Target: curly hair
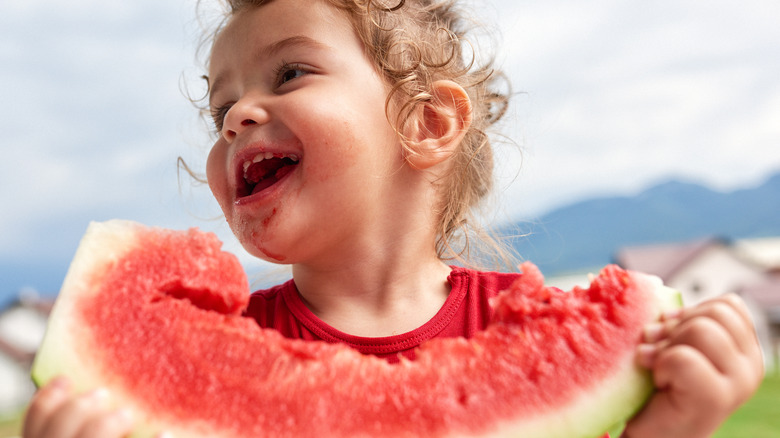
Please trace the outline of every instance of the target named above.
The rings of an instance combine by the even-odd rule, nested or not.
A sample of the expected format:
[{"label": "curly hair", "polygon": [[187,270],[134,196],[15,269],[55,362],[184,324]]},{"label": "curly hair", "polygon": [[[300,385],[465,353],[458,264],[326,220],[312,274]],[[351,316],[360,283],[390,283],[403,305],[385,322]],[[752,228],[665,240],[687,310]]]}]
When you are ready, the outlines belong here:
[{"label": "curly hair", "polygon": [[[471,124],[456,152],[448,172],[437,183],[441,197],[437,212],[439,219],[437,232],[436,251],[441,260],[468,259],[470,243],[469,236],[478,235],[484,240],[489,240],[497,250],[499,246],[477,224],[473,210],[492,191],[494,161],[492,148],[487,130],[505,114],[508,101],[508,92],[498,91],[508,87],[503,74],[494,67],[492,58],[480,65],[476,65],[476,57],[466,36],[471,30],[466,14],[459,9],[456,0],[323,0],[346,13],[374,66],[391,87],[385,106],[387,118],[398,134],[407,153],[415,153],[400,135],[419,107],[433,99],[431,91],[435,81],[445,79],[455,82],[466,90],[472,105]],[[274,0],[223,0],[227,9],[221,27],[234,15],[248,9],[262,6]],[[219,35],[219,28],[211,35],[211,42]]]}]

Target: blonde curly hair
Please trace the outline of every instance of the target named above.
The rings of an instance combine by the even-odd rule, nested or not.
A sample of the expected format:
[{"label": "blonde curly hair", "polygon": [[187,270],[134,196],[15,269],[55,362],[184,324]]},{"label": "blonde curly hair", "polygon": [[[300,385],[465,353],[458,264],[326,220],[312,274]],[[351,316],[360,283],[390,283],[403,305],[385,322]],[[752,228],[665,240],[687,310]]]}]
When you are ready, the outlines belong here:
[{"label": "blonde curly hair", "polygon": [[[508,86],[502,73],[496,69],[492,58],[477,66],[475,55],[466,36],[471,30],[467,16],[458,7],[456,0],[323,0],[346,13],[375,68],[387,81],[391,88],[385,107],[388,120],[401,137],[405,125],[420,106],[432,100],[432,86],[435,81],[446,79],[455,82],[467,92],[472,105],[471,124],[453,158],[449,171],[438,183],[442,197],[437,211],[439,218],[437,233],[436,251],[441,260],[465,260],[469,256],[470,236],[479,236],[481,241],[489,241],[502,260],[507,259],[499,244],[479,227],[474,216],[474,209],[492,191],[494,162],[492,146],[487,130],[505,114],[508,100]],[[226,15],[207,40],[212,44],[229,18],[246,10],[262,6],[274,0],[223,0]],[[406,143],[402,141],[408,153],[415,153]]]}]

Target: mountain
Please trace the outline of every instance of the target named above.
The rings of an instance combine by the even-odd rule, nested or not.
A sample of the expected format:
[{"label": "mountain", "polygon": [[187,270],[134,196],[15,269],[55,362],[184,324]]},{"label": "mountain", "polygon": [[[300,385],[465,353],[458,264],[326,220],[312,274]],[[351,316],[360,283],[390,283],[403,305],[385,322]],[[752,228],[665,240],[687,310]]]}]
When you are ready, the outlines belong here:
[{"label": "mountain", "polygon": [[22,260],[0,260],[0,310],[15,300],[21,290],[29,288],[35,290],[43,296],[53,296],[58,291],[66,273],[68,265],[67,261],[39,260],[35,262],[29,262]]},{"label": "mountain", "polygon": [[524,259],[532,261],[549,275],[594,268],[611,262],[616,251],[624,246],[682,241],[714,236],[729,239],[774,236],[780,236],[780,172],[757,187],[724,193],[693,183],[671,180],[649,188],[633,197],[608,197],[586,200],[557,209],[534,221],[519,221],[502,228],[498,233],[508,237],[515,251]]},{"label": "mountain", "polygon": [[[557,209],[534,221],[519,221],[502,228],[499,233],[509,238],[514,248],[521,257],[537,264],[546,275],[597,268],[612,261],[613,254],[622,246],[681,241],[713,236],[729,239],[772,236],[780,236],[780,172],[758,187],[724,193],[695,184],[673,180],[651,187],[633,197],[608,197],[586,200]],[[0,260],[0,307],[14,299],[21,288],[32,287],[46,295],[54,295],[58,291],[70,261],[52,258],[47,260]]]}]

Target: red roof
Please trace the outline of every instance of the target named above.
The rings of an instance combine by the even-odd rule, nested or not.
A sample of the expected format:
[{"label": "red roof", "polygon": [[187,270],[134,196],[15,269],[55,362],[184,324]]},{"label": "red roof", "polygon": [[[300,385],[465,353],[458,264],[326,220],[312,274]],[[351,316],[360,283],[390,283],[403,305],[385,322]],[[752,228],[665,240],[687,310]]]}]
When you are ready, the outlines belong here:
[{"label": "red roof", "polygon": [[745,295],[749,295],[754,300],[763,308],[780,308],[780,274],[775,274],[768,277],[766,281],[747,287],[742,291]]},{"label": "red roof", "polygon": [[658,276],[665,281],[669,281],[678,271],[702,252],[710,247],[724,245],[724,240],[717,238],[708,238],[687,242],[680,242],[660,244],[655,244],[623,248],[617,253],[616,262],[625,269],[634,270]]},{"label": "red roof", "polygon": [[35,352],[24,351],[20,349],[8,342],[1,338],[0,339],[0,353],[3,353],[12,359],[12,360],[25,366],[29,366],[32,364],[35,354]]}]

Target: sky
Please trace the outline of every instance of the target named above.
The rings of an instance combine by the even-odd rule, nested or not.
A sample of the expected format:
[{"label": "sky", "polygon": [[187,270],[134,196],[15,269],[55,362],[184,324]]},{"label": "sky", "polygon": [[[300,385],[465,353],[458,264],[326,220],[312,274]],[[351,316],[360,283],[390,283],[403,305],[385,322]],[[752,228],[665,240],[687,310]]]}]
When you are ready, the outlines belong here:
[{"label": "sky", "polygon": [[[478,16],[497,42],[496,60],[512,82],[513,100],[495,145],[499,164],[495,214],[487,216],[492,222],[536,217],[551,209],[587,197],[632,194],[668,178],[683,179],[726,191],[757,185],[780,165],[780,3],[773,0],[695,2],[691,0],[646,2],[554,0],[488,0],[476,2]],[[193,226],[216,232],[250,269],[254,264],[233,239],[208,188],[177,172],[176,159],[181,156],[196,170],[202,170],[211,140],[194,106],[186,99],[183,84],[197,92],[202,69],[194,54],[200,34],[193,0],[2,0],[0,6],[0,138],[0,271],[5,289],[23,287],[22,273],[32,286],[52,289],[54,283],[36,284],[34,272],[56,265],[63,273],[88,223],[117,217],[175,229]],[[486,45],[484,38],[474,38],[475,47]]]}]

